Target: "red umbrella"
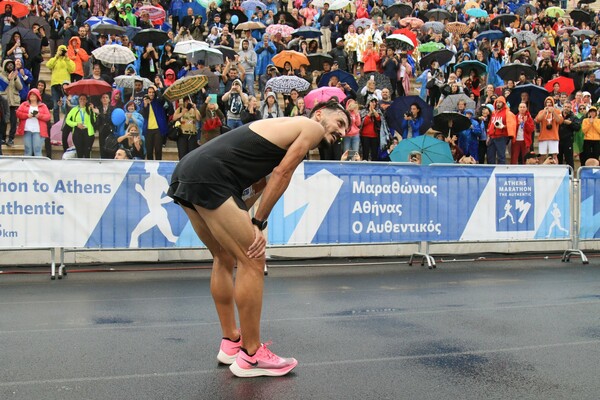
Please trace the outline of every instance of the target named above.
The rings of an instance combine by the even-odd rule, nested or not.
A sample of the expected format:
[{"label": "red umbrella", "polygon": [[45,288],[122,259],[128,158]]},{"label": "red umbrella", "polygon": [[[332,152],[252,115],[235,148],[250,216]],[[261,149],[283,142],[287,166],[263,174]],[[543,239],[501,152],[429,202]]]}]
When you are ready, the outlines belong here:
[{"label": "red umbrella", "polygon": [[329,100],[333,97],[337,97],[340,102],[345,99],[346,95],[342,90],[336,87],[320,87],[322,88],[315,89],[310,92],[304,97],[305,105],[307,109],[312,109],[316,104],[320,102],[324,102]]},{"label": "red umbrella", "polygon": [[112,91],[112,86],[106,82],[101,80],[91,79],[85,79],[69,84],[65,89],[67,94],[73,95],[77,95],[98,96]]},{"label": "red umbrella", "polygon": [[553,92],[554,85],[557,83],[559,84],[559,93],[565,93],[569,95],[575,90],[574,83],[573,79],[562,76],[548,81],[544,87],[549,93]]},{"label": "red umbrella", "polygon": [[0,14],[4,14],[5,10],[5,6],[8,5],[12,6],[12,15],[17,18],[23,18],[29,14],[29,10],[28,6],[20,2],[12,0],[4,0],[0,2]]},{"label": "red umbrella", "polygon": [[[401,34],[407,36],[412,42],[415,48],[418,47],[418,43],[416,34],[411,30],[407,28],[402,28],[404,29],[397,29],[392,33],[397,34]],[[414,50],[411,50],[406,53],[411,54],[412,54]]]}]

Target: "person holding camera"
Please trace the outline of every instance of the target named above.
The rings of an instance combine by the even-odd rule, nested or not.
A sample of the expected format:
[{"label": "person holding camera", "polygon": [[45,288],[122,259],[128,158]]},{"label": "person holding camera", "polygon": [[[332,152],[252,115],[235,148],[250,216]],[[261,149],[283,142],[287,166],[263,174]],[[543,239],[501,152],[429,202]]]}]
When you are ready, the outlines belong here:
[{"label": "person holding camera", "polygon": [[244,125],[241,121],[241,112],[248,103],[248,95],[242,92],[242,80],[235,78],[232,83],[230,90],[223,94],[222,100],[227,106],[227,125],[232,129]]},{"label": "person holding camera", "polygon": [[563,124],[560,125],[559,130],[559,147],[558,160],[559,164],[563,164],[563,162],[568,165],[574,170],[574,145],[575,135],[581,128],[581,120],[572,110],[570,102],[565,102],[561,111],[564,119]]},{"label": "person holding camera", "polygon": [[402,122],[402,138],[406,139],[410,137],[416,137],[420,135],[420,129],[424,121],[422,115],[422,111],[420,105],[416,103],[412,103],[408,111],[404,114],[404,118]]},{"label": "person holding camera", "polygon": [[122,149],[129,151],[133,159],[140,160],[144,160],[146,156],[145,146],[145,142],[144,138],[140,133],[138,125],[134,123],[130,123],[124,135],[117,138],[117,141]]},{"label": "person holding camera", "polygon": [[378,108],[378,99],[373,97],[369,101],[367,110],[363,117],[363,121],[360,130],[360,137],[362,152],[362,159],[368,161],[378,161],[379,157],[379,150],[380,140],[379,135],[381,127],[381,114]]},{"label": "person holding camera", "polygon": [[48,137],[48,122],[51,117],[47,106],[42,102],[42,98],[38,89],[34,88],[29,91],[27,100],[22,103],[16,111],[16,115],[19,120],[19,124],[15,134],[23,136],[24,150],[24,156],[42,156],[42,147],[44,142],[44,138]]},{"label": "person holding camera", "polygon": [[487,158],[489,164],[506,164],[506,147],[510,140],[516,133],[516,117],[507,106],[505,98],[500,96],[494,101],[494,110],[492,113],[488,127],[486,145],[487,143]]},{"label": "person holding camera", "polygon": [[143,97],[143,106],[141,113],[144,119],[143,132],[146,144],[146,155],[148,160],[162,160],[162,152],[163,138],[166,138],[169,129],[167,116],[165,108],[165,103],[154,86],[150,86],[147,90],[147,94]]},{"label": "person holding camera", "polygon": [[554,99],[551,97],[547,97],[544,103],[545,104],[545,108],[539,112],[535,119],[535,121],[541,125],[541,127],[538,139],[539,154],[544,155],[546,154],[551,155],[555,162],[558,163],[557,157],[559,150],[559,126],[563,123],[564,119],[559,109],[555,107]]},{"label": "person holding camera", "polygon": [[[176,124],[179,122],[180,133],[177,138],[177,146],[179,159],[198,147],[199,143],[197,131],[197,123],[201,120],[201,116],[196,107],[195,103],[192,102],[188,96],[180,102],[173,115],[173,120]],[[206,100],[210,100],[208,96]]]}]

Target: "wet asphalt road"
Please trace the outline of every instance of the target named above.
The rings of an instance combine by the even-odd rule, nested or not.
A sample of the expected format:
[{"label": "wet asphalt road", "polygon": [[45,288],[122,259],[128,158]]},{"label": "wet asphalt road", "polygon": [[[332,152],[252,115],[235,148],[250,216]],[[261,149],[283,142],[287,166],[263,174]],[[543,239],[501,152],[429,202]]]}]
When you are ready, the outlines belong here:
[{"label": "wet asphalt road", "polygon": [[[600,259],[592,258],[586,267],[577,261],[565,265],[558,260],[537,260],[441,264],[433,271],[384,259],[383,264],[365,265],[336,260],[342,266],[270,268],[263,311],[263,340],[273,340],[272,350],[280,355],[296,357],[301,363],[287,378],[239,379],[216,362],[220,333],[208,289],[209,270],[157,272],[71,273],[64,281],[50,281],[47,276],[0,275],[0,399],[267,399],[597,399],[600,395]],[[305,262],[309,266],[322,261]]]}]

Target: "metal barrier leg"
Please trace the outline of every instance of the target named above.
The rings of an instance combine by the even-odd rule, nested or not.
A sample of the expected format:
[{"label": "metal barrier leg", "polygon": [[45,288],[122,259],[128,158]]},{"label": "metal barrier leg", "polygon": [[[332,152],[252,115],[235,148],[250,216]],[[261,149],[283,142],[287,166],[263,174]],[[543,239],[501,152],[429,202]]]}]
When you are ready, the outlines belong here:
[{"label": "metal barrier leg", "polygon": [[576,255],[580,256],[581,259],[583,264],[589,264],[589,261],[585,254],[584,254],[582,250],[576,249],[567,249],[563,254],[562,258],[561,259],[562,262],[570,262],[570,260],[571,256]]},{"label": "metal barrier leg", "polygon": [[51,248],[51,276],[50,274],[51,280],[55,280],[56,278],[56,273],[55,254],[55,248]]},{"label": "metal barrier leg", "polygon": [[65,253],[64,248],[60,248],[60,253],[61,263],[58,270],[58,279],[62,279],[64,275],[66,278],[67,274],[66,266],[64,263],[64,257]]},{"label": "metal barrier leg", "polygon": [[[434,258],[428,254],[428,242],[419,242],[418,251],[410,256],[408,263],[409,266],[412,266],[413,262],[415,256],[421,257],[421,266],[424,266],[425,262],[427,262],[428,269],[432,269],[436,268],[436,263]],[[423,253],[422,249],[423,245],[425,247],[425,251]]]},{"label": "metal barrier leg", "polygon": [[268,267],[266,263],[265,262],[264,269],[264,276],[267,276],[268,274]]}]

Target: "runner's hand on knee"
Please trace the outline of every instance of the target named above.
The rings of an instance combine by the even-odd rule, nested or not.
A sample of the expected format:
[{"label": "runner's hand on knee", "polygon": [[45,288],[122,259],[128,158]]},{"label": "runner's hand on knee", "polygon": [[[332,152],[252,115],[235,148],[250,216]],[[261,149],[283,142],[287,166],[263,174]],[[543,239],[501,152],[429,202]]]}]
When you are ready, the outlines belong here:
[{"label": "runner's hand on knee", "polygon": [[255,234],[255,238],[253,243],[249,247],[247,254],[249,258],[259,258],[264,257],[266,249],[266,240],[262,232],[257,226],[253,226]]}]

